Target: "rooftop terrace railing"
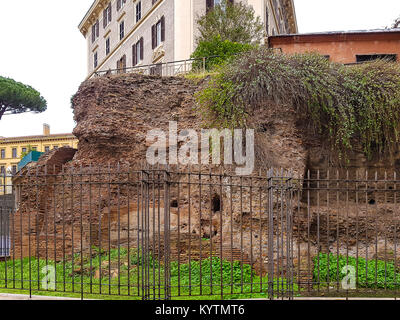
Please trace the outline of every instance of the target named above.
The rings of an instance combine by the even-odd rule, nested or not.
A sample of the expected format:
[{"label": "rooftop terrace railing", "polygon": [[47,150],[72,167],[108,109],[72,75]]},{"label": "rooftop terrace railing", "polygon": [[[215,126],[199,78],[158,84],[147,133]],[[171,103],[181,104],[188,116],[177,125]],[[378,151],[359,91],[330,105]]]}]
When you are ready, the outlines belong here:
[{"label": "rooftop terrace railing", "polygon": [[209,57],[190,59],[168,62],[157,63],[145,65],[137,65],[132,67],[128,67],[115,69],[111,69],[100,71],[95,72],[93,76],[103,76],[119,74],[128,73],[133,73],[145,75],[172,76],[184,75],[195,70],[202,72],[206,72],[211,61],[211,60],[221,57],[219,56],[211,56]]}]

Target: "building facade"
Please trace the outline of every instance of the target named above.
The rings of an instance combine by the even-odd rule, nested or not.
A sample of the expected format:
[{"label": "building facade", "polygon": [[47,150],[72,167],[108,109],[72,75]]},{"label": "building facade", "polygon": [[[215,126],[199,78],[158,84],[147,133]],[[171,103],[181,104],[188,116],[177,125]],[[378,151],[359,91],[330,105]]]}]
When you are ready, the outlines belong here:
[{"label": "building facade", "polygon": [[385,29],[381,30],[367,30],[357,31],[333,32],[286,35],[279,35],[268,37],[268,43],[269,47],[282,50],[283,53],[290,54],[311,52],[315,52],[325,56],[332,62],[347,64],[360,63],[377,59],[386,59],[392,61],[399,61],[400,57],[400,29]]},{"label": "building facade", "polygon": [[[91,7],[79,25],[79,29],[87,41],[88,79],[97,72],[127,68],[189,59],[195,49],[197,32],[196,23],[197,18],[213,8],[221,0],[95,0]],[[252,6],[264,24],[266,36],[276,34],[297,33],[297,23],[293,0],[231,0],[240,1]]]},{"label": "building facade", "polygon": [[[43,135],[19,137],[1,138],[0,136],[0,170],[1,176],[13,174],[17,171],[18,164],[21,160],[21,155],[29,151],[29,149],[41,152],[46,152],[60,147],[69,146],[76,149],[78,145],[78,139],[72,134],[50,134],[50,128],[47,124],[43,124]],[[1,184],[5,184],[3,180]]]}]

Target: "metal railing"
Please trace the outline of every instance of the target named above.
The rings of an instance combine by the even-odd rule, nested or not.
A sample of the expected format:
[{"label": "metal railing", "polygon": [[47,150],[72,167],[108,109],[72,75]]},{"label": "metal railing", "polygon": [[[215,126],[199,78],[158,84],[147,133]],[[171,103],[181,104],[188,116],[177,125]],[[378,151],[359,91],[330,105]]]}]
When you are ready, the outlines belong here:
[{"label": "metal railing", "polygon": [[[128,67],[98,71],[93,73],[94,76],[101,76],[128,73],[134,73],[146,75],[171,76],[175,76],[184,75],[191,72],[207,72],[213,65],[226,59],[226,56],[214,55],[212,56],[197,58],[193,58],[168,62],[163,62],[145,65],[139,65]],[[274,51],[282,53],[282,48],[269,48],[268,50]],[[234,53],[230,55],[233,56],[239,55],[242,53]],[[217,59],[221,59],[220,61],[216,61]]]},{"label": "metal railing", "polygon": [[145,65],[140,65],[129,67],[122,68],[118,69],[111,69],[100,71],[95,72],[93,76],[101,76],[117,74],[129,73],[133,73],[145,75],[172,76],[184,75],[195,70],[204,72],[207,71],[208,65],[212,59],[218,58],[220,56],[212,56],[208,57],[167,62],[158,63]]},{"label": "metal railing", "polygon": [[222,170],[140,168],[116,167],[74,167],[31,167],[15,176],[13,188],[17,206],[7,213],[7,219],[0,219],[2,237],[8,237],[6,244],[0,240],[0,250],[7,250],[8,255],[0,263],[0,288],[11,290],[26,290],[31,294],[40,291],[49,294],[78,295],[83,297],[120,295],[130,299],[214,298],[292,298],[297,295],[308,296],[398,296],[399,282],[399,253],[398,249],[400,181],[396,175],[383,172],[359,174],[358,170],[342,171],[335,170],[308,172],[304,178],[298,179],[287,172],[272,170],[252,176],[241,177]]}]

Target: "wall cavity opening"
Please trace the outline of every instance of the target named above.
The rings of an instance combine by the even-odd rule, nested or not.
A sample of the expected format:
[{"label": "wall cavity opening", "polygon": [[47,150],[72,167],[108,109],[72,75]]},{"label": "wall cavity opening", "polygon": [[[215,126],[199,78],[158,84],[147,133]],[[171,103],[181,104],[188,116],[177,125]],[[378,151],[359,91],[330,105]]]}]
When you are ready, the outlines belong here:
[{"label": "wall cavity opening", "polygon": [[215,194],[212,199],[212,204],[211,202],[212,207],[212,211],[213,213],[220,212],[221,210],[221,199],[219,195],[217,194]]}]

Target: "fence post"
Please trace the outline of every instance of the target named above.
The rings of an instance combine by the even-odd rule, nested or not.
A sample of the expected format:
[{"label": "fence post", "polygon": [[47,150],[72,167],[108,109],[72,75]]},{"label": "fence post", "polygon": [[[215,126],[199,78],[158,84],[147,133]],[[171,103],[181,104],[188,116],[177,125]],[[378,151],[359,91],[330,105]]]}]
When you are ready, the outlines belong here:
[{"label": "fence post", "polygon": [[203,57],[203,70],[204,74],[206,71],[206,59],[207,58]]},{"label": "fence post", "polygon": [[273,169],[270,169],[267,174],[268,188],[268,247],[268,296],[270,300],[274,300],[274,240],[274,230],[273,207]]},{"label": "fence post", "polygon": [[169,207],[170,201],[170,174],[167,168],[164,174],[164,184],[165,188],[164,193],[164,278],[165,292],[164,296],[165,300],[171,300],[170,273],[170,211]]}]

